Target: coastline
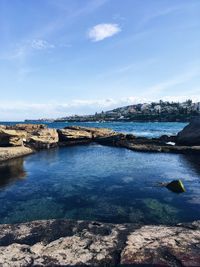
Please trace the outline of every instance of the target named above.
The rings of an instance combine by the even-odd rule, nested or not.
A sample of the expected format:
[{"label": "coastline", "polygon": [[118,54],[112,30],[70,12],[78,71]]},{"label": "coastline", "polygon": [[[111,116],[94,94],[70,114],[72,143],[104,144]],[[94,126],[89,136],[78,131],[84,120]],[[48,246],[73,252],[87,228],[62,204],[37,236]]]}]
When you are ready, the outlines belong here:
[{"label": "coastline", "polygon": [[[94,142],[104,145],[120,147],[126,148],[134,151],[149,152],[181,153],[200,153],[200,143],[191,143],[190,141],[184,142],[179,142],[180,132],[175,136],[170,136],[164,135],[157,138],[137,137],[131,134],[126,134],[114,131],[106,128],[96,128],[77,126],[68,126],[62,129],[52,129],[42,124],[17,124],[15,125],[7,125],[0,126],[0,136],[5,144],[2,147],[0,144],[0,162],[34,153],[41,149],[48,149],[52,147],[79,145],[82,144],[88,144]],[[188,127],[193,127],[193,123],[185,127],[186,131]],[[188,137],[192,140],[194,139]]]},{"label": "coastline", "polygon": [[[117,224],[97,222],[95,221],[85,221],[58,219],[51,220],[31,221],[26,223],[12,224],[0,224],[0,265],[5,266],[81,266],[124,266],[128,265],[137,266],[175,266],[173,267],[185,266],[198,267],[200,263],[200,221],[194,221],[190,223],[180,223],[176,225],[141,225],[133,223]],[[158,138],[154,138],[136,137],[131,134],[125,134],[104,128],[94,128],[74,126],[65,127],[64,129],[50,129],[43,125],[19,125],[2,127],[1,133],[7,137],[7,143],[13,145],[9,147],[0,147],[0,162],[14,158],[27,155],[38,151],[42,149],[47,149],[66,146],[71,146],[83,144],[89,144],[95,142],[102,145],[111,146],[122,147],[137,151],[148,152],[189,153],[200,152],[200,145],[182,145],[180,141],[180,133],[176,136],[162,136]],[[188,127],[182,131],[187,131]]]}]

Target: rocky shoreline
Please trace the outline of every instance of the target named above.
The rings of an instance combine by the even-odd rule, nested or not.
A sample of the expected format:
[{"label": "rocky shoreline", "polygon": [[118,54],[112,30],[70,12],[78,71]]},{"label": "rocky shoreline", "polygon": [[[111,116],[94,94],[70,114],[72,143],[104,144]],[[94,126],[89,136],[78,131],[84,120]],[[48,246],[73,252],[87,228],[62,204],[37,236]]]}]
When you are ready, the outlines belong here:
[{"label": "rocky shoreline", "polygon": [[53,220],[46,220],[10,225],[0,225],[0,265],[5,267],[10,266],[20,267],[31,266],[148,266],[183,267],[187,266],[196,267],[200,266],[200,221],[186,224],[179,224],[175,226],[162,226],[150,225],[142,226],[135,224],[109,224],[91,221]]},{"label": "rocky shoreline", "polygon": [[[59,220],[45,220],[18,224],[8,224],[0,225],[0,266],[13,266],[17,267],[34,266],[148,266],[200,267],[200,221],[172,226],[164,225],[148,225],[142,226],[138,224],[112,224],[88,221]],[[5,161],[14,158],[34,153],[41,149],[48,149],[54,147],[87,144],[94,142],[104,145],[123,147],[133,150],[139,151],[156,152],[173,152],[177,153],[200,152],[200,120],[196,120],[187,126],[176,136],[165,136],[150,139],[141,137],[135,137],[134,135],[115,132],[109,129],[72,126],[57,130],[48,128],[44,125],[26,124],[20,124],[12,126],[0,126],[0,161]]]},{"label": "rocky shoreline", "polygon": [[112,131],[114,130],[103,128],[94,128],[74,126],[65,127],[64,129],[51,129],[44,125],[32,124],[18,124],[11,126],[0,126],[0,161],[4,161],[13,158],[30,154],[41,149],[47,149],[59,146],[66,146],[84,144],[88,144],[94,142],[104,145],[107,145],[121,147],[137,151],[150,152],[160,152],[183,153],[191,153],[200,152],[200,118],[196,119],[187,126],[176,136],[163,136],[156,138],[149,139],[144,137],[137,137],[131,134],[125,134]]}]

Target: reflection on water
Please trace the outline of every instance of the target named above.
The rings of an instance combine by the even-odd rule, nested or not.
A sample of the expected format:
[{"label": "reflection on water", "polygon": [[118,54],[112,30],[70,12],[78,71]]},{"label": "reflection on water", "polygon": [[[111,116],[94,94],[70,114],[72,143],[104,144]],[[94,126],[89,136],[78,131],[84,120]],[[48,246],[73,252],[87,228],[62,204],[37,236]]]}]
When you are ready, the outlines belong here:
[{"label": "reflection on water", "polygon": [[193,171],[196,171],[200,176],[200,154],[189,154],[191,153],[182,155],[183,159],[185,159],[185,163],[189,166],[191,166],[189,167],[195,170]]},{"label": "reflection on water", "polygon": [[24,164],[24,159],[22,158],[18,158],[7,162],[0,163],[0,188],[4,187],[19,180],[24,179],[26,176],[26,172],[25,172],[23,164]]},{"label": "reflection on water", "polygon": [[[16,159],[0,165],[0,179],[1,183],[0,196],[0,223],[14,223],[39,219],[62,218],[93,220],[118,223],[129,222],[137,222],[146,224],[155,223],[175,223],[183,221],[189,221],[200,218],[200,173],[198,157],[172,154],[156,153],[142,153],[130,151],[122,148],[106,147],[98,145],[80,146],[55,149],[40,152],[30,156],[23,162],[23,159]],[[175,194],[162,187],[157,187],[158,182],[168,182],[181,178],[186,188],[186,193],[180,194]]]}]

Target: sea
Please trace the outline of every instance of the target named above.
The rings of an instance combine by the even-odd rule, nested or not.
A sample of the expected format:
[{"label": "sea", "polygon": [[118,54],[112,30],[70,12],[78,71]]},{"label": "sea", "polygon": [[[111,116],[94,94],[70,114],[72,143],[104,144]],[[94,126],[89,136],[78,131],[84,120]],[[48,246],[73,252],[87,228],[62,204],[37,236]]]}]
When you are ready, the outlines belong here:
[{"label": "sea", "polygon": [[[200,219],[200,156],[191,154],[150,153],[136,152],[123,148],[104,146],[94,143],[89,145],[81,145],[43,150],[35,154],[11,160],[0,164],[0,223],[16,223],[42,219],[59,219],[92,220],[113,223],[167,224],[171,225],[182,222],[188,222]],[[116,131],[133,134],[137,136],[144,136],[150,138],[164,135],[174,135],[185,127],[186,123],[165,122],[149,123],[123,122],[105,122],[101,123],[72,123],[74,125],[111,128]],[[181,179],[186,189],[185,193],[176,194],[159,183],[166,183],[177,179]],[[68,123],[47,123],[50,128],[62,128],[72,124]],[[17,122],[5,122],[0,124],[14,124]]]}]

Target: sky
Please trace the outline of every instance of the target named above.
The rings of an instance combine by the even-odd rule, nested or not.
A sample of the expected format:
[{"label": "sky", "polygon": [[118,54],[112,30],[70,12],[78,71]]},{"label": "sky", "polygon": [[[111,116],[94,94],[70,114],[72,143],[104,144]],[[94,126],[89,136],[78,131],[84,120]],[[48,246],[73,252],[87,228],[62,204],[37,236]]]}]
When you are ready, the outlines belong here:
[{"label": "sky", "polygon": [[0,121],[46,118],[56,118],[74,114],[89,114],[131,104],[161,100],[176,101],[183,101],[190,98],[194,101],[200,101],[200,0],[41,0],[0,0]]}]

